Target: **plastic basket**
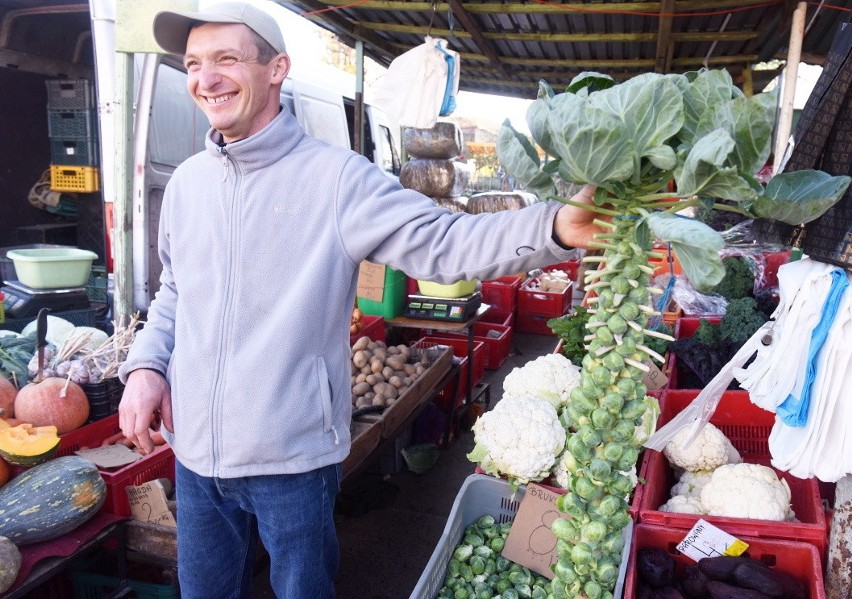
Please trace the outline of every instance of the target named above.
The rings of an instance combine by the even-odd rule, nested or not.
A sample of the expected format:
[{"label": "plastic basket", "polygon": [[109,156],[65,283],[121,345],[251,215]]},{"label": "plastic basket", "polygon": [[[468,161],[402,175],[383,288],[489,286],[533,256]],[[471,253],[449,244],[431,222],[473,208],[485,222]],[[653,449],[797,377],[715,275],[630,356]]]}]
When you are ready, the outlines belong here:
[{"label": "plastic basket", "polygon": [[63,164],[64,165],[51,164],[50,168],[51,174],[51,190],[58,191],[81,192],[94,192],[99,190],[99,175],[97,167],[91,166],[82,166]]},{"label": "plastic basket", "polygon": [[[59,317],[70,322],[76,326],[95,326],[97,309],[92,308],[75,310],[51,312],[51,315]],[[27,325],[36,320],[35,316],[25,318],[7,318],[0,328],[20,333]]]},{"label": "plastic basket", "polygon": [[519,311],[517,315],[517,324],[516,328],[518,332],[555,336],[554,332],[550,328],[547,323],[553,316],[523,313]]},{"label": "plastic basket", "polygon": [[95,108],[95,95],[90,81],[81,79],[74,80],[65,79],[59,80],[46,80],[47,94],[47,108],[51,110],[79,110]]},{"label": "plastic basket", "polygon": [[97,143],[94,139],[52,138],[50,142],[51,163],[55,165],[90,166],[94,166],[98,164],[98,147]]},{"label": "plastic basket", "polygon": [[579,270],[580,261],[576,260],[577,261],[569,261],[555,264],[544,267],[540,270],[547,272],[558,270],[566,272],[571,280],[576,282]]},{"label": "plastic basket", "polygon": [[[792,497],[792,507],[799,522],[788,522],[704,515],[700,517],[733,535],[802,541],[815,545],[824,560],[827,548],[826,520],[820,497],[818,482],[815,478],[801,479],[784,472],[776,471],[789,485]],[[775,416],[751,403],[745,391],[727,391],[710,421],[724,433],[740,453],[745,462],[770,465],[768,437],[773,425]],[[674,472],[661,452],[648,450],[644,477],[646,481],[640,505],[639,522],[666,526],[679,529],[690,529],[698,519],[698,515],[663,512],[657,509],[670,497],[670,490],[675,482]],[[668,390],[662,402],[658,428],[668,422],[697,396],[698,390]]]},{"label": "plastic basket", "polygon": [[[464,357],[470,357],[468,351],[468,340],[466,335],[462,337],[450,335],[444,332],[436,332],[433,334],[422,338],[420,342],[428,344],[445,345],[451,347],[454,355]],[[472,384],[476,385],[484,378],[485,364],[485,343],[478,341],[474,337],[473,350],[473,375]]]},{"label": "plastic basket", "polygon": [[[160,445],[153,452],[126,466],[112,470],[99,469],[106,484],[106,499],[101,511],[121,516],[130,516],[130,507],[125,488],[130,485],[137,485],[159,478],[167,478],[174,483],[175,459],[174,453],[168,445]],[[99,447],[104,439],[119,432],[118,415],[114,414],[105,418],[84,426],[61,436],[58,455],[70,455],[79,449]]]},{"label": "plastic basket", "polygon": [[119,595],[143,599],[170,599],[179,597],[179,590],[177,585],[161,584],[130,579],[124,579],[104,574],[105,567],[112,565],[111,562],[103,563],[97,558],[93,558],[71,566],[68,570],[74,592],[74,599],[97,599],[114,596],[117,590],[127,588],[133,592],[129,595]]},{"label": "plastic basket", "polygon": [[568,285],[562,292],[548,292],[530,287],[534,280],[530,280],[518,290],[518,314],[533,315],[557,317],[566,313],[570,307],[572,299],[573,285]]},{"label": "plastic basket", "polygon": [[[511,522],[518,510],[526,487],[521,485],[516,493],[512,491],[508,482],[504,480],[480,474],[471,474],[465,480],[455,499],[441,537],[409,599],[435,599],[443,583],[446,570],[453,552],[460,541],[465,527],[484,515],[491,515],[499,523]],[[626,562],[620,570],[615,596],[620,596],[620,590],[626,575]],[[628,526],[625,532],[627,541],[623,555],[625,563],[629,551],[632,526]]]},{"label": "plastic basket", "polygon": [[50,138],[58,138],[81,139],[93,140],[96,136],[96,129],[95,112],[91,109],[87,110],[48,110],[48,130]]},{"label": "plastic basket", "polygon": [[513,275],[490,280],[482,281],[480,287],[480,291],[483,303],[488,304],[494,308],[511,312],[517,307],[517,296],[518,290],[521,286],[523,279],[517,275]]},{"label": "plastic basket", "polygon": [[367,337],[373,341],[385,341],[385,320],[383,316],[365,315],[363,317],[364,326],[362,330],[356,334],[350,335],[350,346],[362,337]]},{"label": "plastic basket", "polygon": [[[769,567],[793,576],[807,585],[809,599],[822,599],[826,597],[819,555],[813,546],[805,543],[758,538],[740,537],[750,545],[745,555],[762,562]],[[677,573],[694,561],[679,552],[675,548],[685,535],[685,531],[640,523],[634,527],[632,543],[624,588],[623,599],[633,599],[637,597],[637,578],[636,557],[638,550],[646,548],[657,548],[666,550],[675,561]]]},{"label": "plastic basket", "polygon": [[480,317],[480,322],[485,322],[503,325],[513,329],[515,325],[515,315],[514,310],[506,310],[492,306]]},{"label": "plastic basket", "polygon": [[124,386],[118,378],[108,378],[98,383],[81,385],[88,398],[90,407],[89,422],[100,420],[116,413],[124,390]]},{"label": "plastic basket", "polygon": [[[512,329],[508,326],[480,321],[473,324],[474,340],[484,344],[484,369],[498,370],[508,357],[510,352]],[[443,332],[435,336],[444,338],[446,337],[467,340],[467,335],[463,333]]]}]

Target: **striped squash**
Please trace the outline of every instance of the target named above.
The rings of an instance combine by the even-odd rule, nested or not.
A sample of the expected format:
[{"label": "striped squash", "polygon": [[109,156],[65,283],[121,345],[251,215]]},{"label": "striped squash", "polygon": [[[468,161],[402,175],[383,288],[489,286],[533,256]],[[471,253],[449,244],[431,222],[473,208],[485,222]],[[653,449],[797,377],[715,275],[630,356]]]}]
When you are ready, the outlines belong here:
[{"label": "striped squash", "polygon": [[33,467],[14,478],[0,490],[0,536],[5,536],[19,546],[53,539],[61,536],[80,526],[96,514],[106,498],[106,485],[94,464],[78,456],[65,456],[53,459]]}]

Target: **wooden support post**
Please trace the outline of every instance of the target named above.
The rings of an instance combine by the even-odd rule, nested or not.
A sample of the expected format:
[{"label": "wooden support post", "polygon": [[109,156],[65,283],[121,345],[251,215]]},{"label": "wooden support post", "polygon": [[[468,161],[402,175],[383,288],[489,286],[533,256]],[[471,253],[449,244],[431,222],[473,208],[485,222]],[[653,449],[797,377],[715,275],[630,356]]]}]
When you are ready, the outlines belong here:
[{"label": "wooden support post", "polygon": [[773,168],[773,173],[777,173],[782,163],[792,128],[793,106],[797,79],[798,67],[801,57],[801,52],[804,33],[807,2],[799,2],[793,15],[787,61],[783,86],[783,94],[778,124],[776,132]]}]

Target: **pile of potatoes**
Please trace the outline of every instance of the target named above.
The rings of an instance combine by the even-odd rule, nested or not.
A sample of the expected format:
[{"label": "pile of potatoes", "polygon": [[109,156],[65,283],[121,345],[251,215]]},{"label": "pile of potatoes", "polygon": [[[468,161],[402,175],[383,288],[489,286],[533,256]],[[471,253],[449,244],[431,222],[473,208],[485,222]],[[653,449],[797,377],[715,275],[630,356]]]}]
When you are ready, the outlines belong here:
[{"label": "pile of potatoes", "polygon": [[384,341],[373,341],[366,337],[361,337],[351,347],[352,371],[352,402],[354,409],[370,406],[380,406],[389,407],[424,373],[429,365],[424,361],[415,361],[411,363],[412,357],[411,348],[403,344],[388,347]]}]

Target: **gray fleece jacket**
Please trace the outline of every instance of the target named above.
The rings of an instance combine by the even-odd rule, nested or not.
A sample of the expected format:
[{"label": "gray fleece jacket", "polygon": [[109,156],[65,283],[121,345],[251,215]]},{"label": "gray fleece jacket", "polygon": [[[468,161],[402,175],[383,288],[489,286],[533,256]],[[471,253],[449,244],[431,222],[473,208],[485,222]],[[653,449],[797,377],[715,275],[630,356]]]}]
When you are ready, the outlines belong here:
[{"label": "gray fleece jacket", "polygon": [[217,131],[209,131],[205,149],[177,168],[166,189],[159,230],[159,253],[163,266],[159,289],[120,373],[122,381],[134,369],[149,368],[164,373],[171,386],[175,432],[167,438],[181,463],[200,475],[224,478],[302,472],[342,461],[349,454],[351,409],[349,327],[359,264],[365,259],[392,266],[416,278],[448,283],[463,279],[486,279],[566,260],[567,253],[550,239],[557,203],[540,203],[520,211],[474,216],[442,210],[429,198],[400,186],[363,157],[307,136],[290,114],[283,110],[265,129],[246,139],[219,147]]}]

